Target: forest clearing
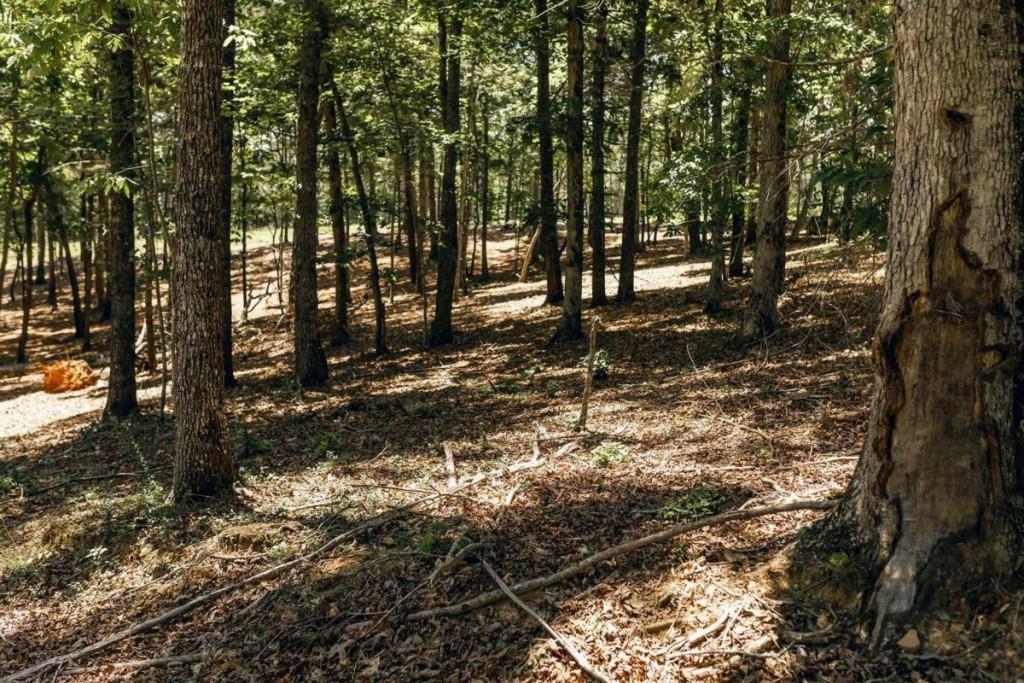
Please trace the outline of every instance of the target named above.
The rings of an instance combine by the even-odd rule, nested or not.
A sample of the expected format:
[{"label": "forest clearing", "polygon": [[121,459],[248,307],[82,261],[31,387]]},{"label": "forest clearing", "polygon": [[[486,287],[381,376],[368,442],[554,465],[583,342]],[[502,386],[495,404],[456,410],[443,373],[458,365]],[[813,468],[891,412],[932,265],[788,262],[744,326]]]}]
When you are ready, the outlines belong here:
[{"label": "forest clearing", "polygon": [[24,681],[885,681],[1024,681],[1024,3],[995,0],[295,0],[10,0],[0,17],[0,683]]}]

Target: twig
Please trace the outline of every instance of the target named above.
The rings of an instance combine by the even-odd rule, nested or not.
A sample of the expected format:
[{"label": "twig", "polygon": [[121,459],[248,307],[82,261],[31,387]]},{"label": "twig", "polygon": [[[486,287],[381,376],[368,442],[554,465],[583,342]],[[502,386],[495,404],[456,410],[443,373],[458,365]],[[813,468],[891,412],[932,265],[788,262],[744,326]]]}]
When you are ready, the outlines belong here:
[{"label": "twig", "polygon": [[[523,594],[546,588],[586,572],[593,567],[613,558],[653,544],[664,542],[682,534],[702,528],[737,521],[747,520],[769,515],[801,510],[828,510],[836,506],[836,501],[814,500],[793,502],[776,506],[737,510],[674,526],[652,534],[620,544],[568,565],[553,574],[525,581],[511,587],[514,593]],[[409,620],[423,620],[447,616],[457,616],[500,601],[505,598],[502,591],[491,591],[462,602],[420,611],[409,615]]]},{"label": "twig", "polygon": [[104,665],[64,669],[59,672],[63,675],[67,675],[87,673],[101,667],[105,668],[110,667],[121,670],[131,670],[136,671],[149,668],[158,668],[187,665],[202,662],[208,657],[208,653],[199,652],[160,658],[127,661]]},{"label": "twig", "polygon": [[538,614],[522,601],[508,586],[500,577],[486,560],[481,560],[481,564],[501,591],[514,603],[542,626],[554,639],[572,658],[584,673],[594,680],[604,683],[611,683],[612,679],[602,672],[594,668],[583,653],[576,648],[567,638],[556,631]]},{"label": "twig", "polygon": [[[484,546],[480,543],[471,543],[455,553],[451,553],[445,559],[443,563],[439,564],[431,574],[428,580],[431,584],[442,574],[446,573],[459,564],[471,553],[476,551]],[[453,543],[452,550],[456,547]]]},{"label": "twig", "polygon": [[581,431],[586,431],[586,425],[589,401],[593,388],[594,367],[596,352],[596,345],[597,331],[601,322],[600,317],[595,316],[592,320],[589,337],[589,350],[587,361],[584,392],[583,395],[580,415],[578,421],[577,428]]},{"label": "twig", "polygon": [[59,488],[77,483],[106,480],[117,478],[138,478],[148,476],[155,472],[170,469],[169,465],[152,468],[147,471],[133,472],[124,472],[112,473],[82,477],[70,478],[48,486],[32,490],[26,492],[26,496],[31,497]]},{"label": "twig", "polygon": [[447,481],[449,487],[457,486],[458,478],[456,473],[454,455],[450,443],[446,441],[442,444],[444,452],[446,469],[448,478]]}]

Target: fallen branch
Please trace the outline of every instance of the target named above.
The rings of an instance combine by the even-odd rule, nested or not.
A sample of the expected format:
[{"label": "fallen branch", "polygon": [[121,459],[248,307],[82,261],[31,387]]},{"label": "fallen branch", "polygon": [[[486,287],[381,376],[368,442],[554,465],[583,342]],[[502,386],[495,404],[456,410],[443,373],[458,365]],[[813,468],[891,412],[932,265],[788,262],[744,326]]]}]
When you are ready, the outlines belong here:
[{"label": "fallen branch", "polygon": [[188,665],[204,661],[209,653],[190,653],[186,654],[159,658],[127,661],[104,665],[98,665],[90,667],[81,667],[61,670],[61,675],[68,675],[94,672],[98,669],[112,668],[118,670],[129,670],[136,671],[149,668],[162,668]]},{"label": "fallen branch", "polygon": [[602,672],[594,668],[589,662],[586,656],[581,652],[564,636],[552,628],[549,624],[516,595],[500,577],[486,560],[481,559],[481,564],[501,591],[514,603],[542,626],[554,639],[572,658],[584,673],[593,679],[602,683],[612,683],[612,679]]},{"label": "fallen branch", "polygon": [[[811,501],[799,501],[776,506],[736,510],[688,523],[673,526],[658,532],[620,544],[573,563],[548,576],[531,579],[512,586],[510,590],[519,595],[543,589],[581,574],[606,561],[641,548],[666,541],[688,532],[706,527],[798,510],[828,510],[836,505],[837,501],[815,500]],[[411,620],[424,620],[439,617],[458,616],[501,601],[506,595],[499,590],[484,593],[465,601],[436,608],[423,610],[410,614],[407,618]]]},{"label": "fallen branch", "polygon": [[81,477],[69,478],[53,484],[40,488],[27,491],[26,496],[31,497],[36,496],[49,491],[78,483],[98,481],[120,478],[139,478],[149,476],[153,473],[170,469],[170,466],[158,466],[147,471],[131,472],[119,472]]},{"label": "fallen branch", "polygon": [[456,471],[453,451],[450,444],[446,440],[443,445],[447,475],[447,482],[449,487],[453,487],[457,485],[458,479]]},{"label": "fallen branch", "polygon": [[383,512],[334,537],[315,549],[297,558],[269,568],[233,583],[185,602],[159,615],[131,625],[104,638],[73,652],[52,657],[27,668],[8,675],[0,679],[0,683],[13,683],[36,675],[55,666],[60,666],[77,659],[95,654],[117,643],[171,621],[238,589],[277,577],[300,565],[313,561],[332,549],[363,532],[382,526],[423,504],[468,488],[493,477],[542,465],[545,461],[531,460],[492,472],[478,475],[451,489],[431,494]]},{"label": "fallen branch", "polygon": [[592,321],[589,336],[589,352],[587,358],[584,393],[582,399],[581,410],[577,426],[579,430],[586,431],[586,423],[588,414],[589,400],[593,389],[594,367],[596,352],[596,345],[597,331],[601,322],[600,318],[595,316]]}]

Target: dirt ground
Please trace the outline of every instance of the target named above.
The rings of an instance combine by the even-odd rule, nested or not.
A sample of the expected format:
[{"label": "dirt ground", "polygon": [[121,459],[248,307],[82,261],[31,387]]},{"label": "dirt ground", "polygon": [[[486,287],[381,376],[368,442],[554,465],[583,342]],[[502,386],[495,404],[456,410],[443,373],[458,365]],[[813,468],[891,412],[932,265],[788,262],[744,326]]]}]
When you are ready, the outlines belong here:
[{"label": "dirt ground", "polygon": [[[510,583],[546,575],[590,554],[677,523],[737,508],[839,496],[852,473],[863,434],[871,387],[870,340],[880,296],[884,257],[866,248],[805,240],[791,248],[783,331],[751,347],[735,340],[748,282],[730,281],[724,313],[710,318],[700,312],[709,262],[685,257],[681,240],[663,239],[640,254],[636,303],[586,310],[602,319],[597,346],[606,352],[606,375],[595,384],[586,431],[577,431],[586,344],[547,346],[561,312],[543,305],[543,281],[535,271],[524,285],[512,280],[513,237],[496,230],[489,283],[475,282],[455,308],[457,343],[441,350],[423,349],[420,301],[408,284],[402,258],[388,316],[389,355],[372,355],[372,313],[362,272],[353,273],[352,345],[329,349],[331,384],[324,390],[299,392],[291,378],[289,319],[277,305],[274,251],[266,246],[251,256],[253,291],[266,294],[235,330],[238,388],[229,390],[226,403],[242,477],[235,494],[184,514],[168,505],[173,416],[160,417],[160,375],[140,375],[142,413],[128,423],[101,419],[106,383],[67,394],[43,393],[40,364],[78,357],[104,370],[107,326],[94,327],[95,353],[81,353],[72,337],[66,291],[56,314],[43,302],[33,310],[29,366],[13,366],[19,311],[6,300],[0,313],[0,412],[0,676],[75,649],[186,601],[303,555],[368,519],[380,521],[270,579],[249,582],[182,616],[90,656],[47,670],[39,680],[368,681],[580,681],[583,675],[561,647],[522,611],[508,601],[459,616],[414,620],[408,616],[495,589],[480,557]],[[527,597],[527,603],[613,679],[621,681],[1015,681],[1024,675],[1024,634],[1017,624],[1024,594],[1001,586],[957,611],[938,615],[893,646],[869,652],[855,586],[824,595],[821,585],[844,585],[846,555],[800,558],[825,579],[815,587],[796,582],[792,548],[821,512],[802,511],[699,530],[616,558]],[[454,455],[454,480],[469,486],[378,519],[373,516],[432,495],[450,483],[444,445]],[[326,332],[332,298],[330,266],[323,251],[321,309]],[[181,655],[167,667],[139,661]],[[445,562],[469,546],[461,563]]]}]

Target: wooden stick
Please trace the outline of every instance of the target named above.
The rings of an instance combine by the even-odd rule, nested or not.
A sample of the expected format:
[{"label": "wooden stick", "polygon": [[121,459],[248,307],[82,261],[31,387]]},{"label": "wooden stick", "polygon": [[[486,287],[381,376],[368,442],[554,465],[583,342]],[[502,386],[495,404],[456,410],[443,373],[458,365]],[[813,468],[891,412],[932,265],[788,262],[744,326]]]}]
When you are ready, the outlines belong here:
[{"label": "wooden stick", "polygon": [[481,559],[481,564],[501,591],[513,602],[544,628],[554,639],[572,658],[584,673],[593,679],[602,683],[612,683],[612,679],[602,672],[594,668],[589,662],[585,654],[580,651],[564,636],[552,628],[544,619],[521,600],[500,577],[486,560]]},{"label": "wooden stick", "polygon": [[159,615],[130,625],[104,638],[73,652],[55,656],[1,678],[0,683],[13,683],[33,676],[52,667],[60,666],[76,659],[95,654],[117,643],[171,621],[240,588],[277,577],[298,566],[316,559],[345,541],[361,533],[381,526],[428,502],[466,489],[490,478],[542,465],[545,461],[531,460],[475,476],[454,488],[428,495],[381,513],[336,536],[317,548],[297,558],[269,568],[228,585],[185,602]]},{"label": "wooden stick", "polygon": [[534,252],[540,236],[542,228],[539,225],[531,239],[524,255],[519,280],[520,283],[525,283],[527,280],[529,266],[533,257]]},{"label": "wooden stick", "polygon": [[96,669],[110,667],[120,670],[131,670],[135,671],[144,669],[188,665],[204,661],[209,653],[190,653],[186,654],[159,658],[118,662],[108,665],[98,665],[91,667],[81,667],[62,670],[61,674],[66,675],[87,673]]},{"label": "wooden stick", "polygon": [[450,444],[447,441],[442,443],[445,456],[445,461],[448,478],[447,482],[449,487],[457,486],[458,478],[456,473],[454,455]]},{"label": "wooden stick", "polygon": [[[736,510],[687,523],[673,526],[652,534],[620,544],[568,565],[553,574],[524,581],[510,587],[515,594],[524,594],[543,589],[579,575],[608,560],[644,547],[672,539],[682,534],[702,528],[798,510],[828,510],[836,506],[837,501],[815,500],[811,501],[799,501],[776,506]],[[408,616],[408,620],[425,620],[439,617],[458,616],[500,601],[506,596],[499,590],[484,593],[462,602],[416,612]]]},{"label": "wooden stick", "polygon": [[601,321],[599,317],[595,316],[592,321],[589,336],[589,350],[586,369],[584,393],[583,393],[581,409],[577,427],[580,431],[585,431],[588,411],[588,406],[593,387],[594,366],[596,353],[596,343],[597,331]]}]

